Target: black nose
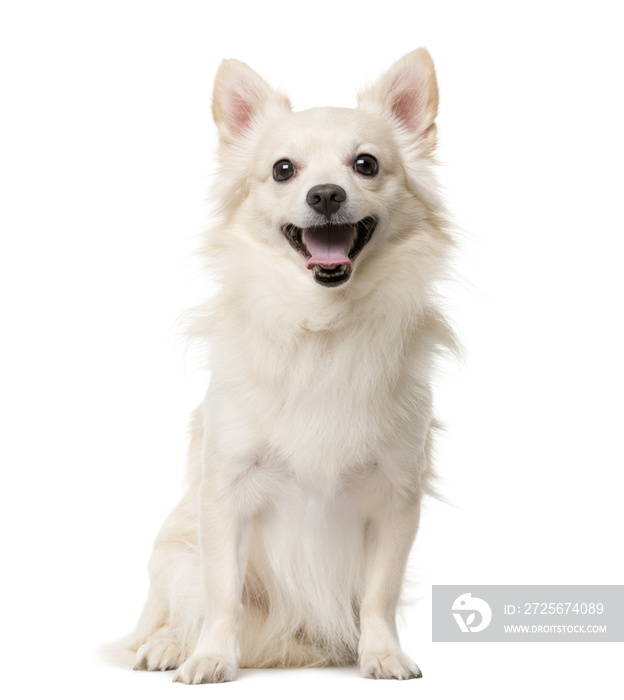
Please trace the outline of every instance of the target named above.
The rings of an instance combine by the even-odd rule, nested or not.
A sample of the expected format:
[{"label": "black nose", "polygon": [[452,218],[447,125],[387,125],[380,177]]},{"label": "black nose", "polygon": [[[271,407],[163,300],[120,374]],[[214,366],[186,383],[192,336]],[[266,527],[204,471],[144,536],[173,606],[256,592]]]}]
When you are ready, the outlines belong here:
[{"label": "black nose", "polygon": [[307,203],[318,213],[328,216],[338,211],[342,202],[346,200],[346,192],[340,186],[333,184],[322,184],[314,187],[309,190],[306,197]]}]

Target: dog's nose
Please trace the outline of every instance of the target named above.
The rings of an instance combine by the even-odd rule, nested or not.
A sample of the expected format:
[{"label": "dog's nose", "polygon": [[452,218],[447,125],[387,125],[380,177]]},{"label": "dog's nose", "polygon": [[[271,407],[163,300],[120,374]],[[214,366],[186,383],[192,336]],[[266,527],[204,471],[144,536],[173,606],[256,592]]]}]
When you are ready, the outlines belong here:
[{"label": "dog's nose", "polygon": [[345,190],[340,186],[333,184],[322,184],[311,188],[308,192],[306,198],[307,203],[318,213],[328,216],[336,212],[340,207],[341,203],[345,201],[347,196]]}]

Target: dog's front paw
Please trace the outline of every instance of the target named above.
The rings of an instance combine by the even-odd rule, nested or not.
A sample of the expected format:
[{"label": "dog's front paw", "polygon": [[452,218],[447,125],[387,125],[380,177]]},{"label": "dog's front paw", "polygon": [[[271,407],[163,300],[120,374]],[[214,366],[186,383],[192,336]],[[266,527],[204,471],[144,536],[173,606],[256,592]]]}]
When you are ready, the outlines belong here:
[{"label": "dog's front paw", "polygon": [[387,651],[366,653],[362,655],[360,663],[360,669],[361,675],[367,678],[380,679],[389,679],[404,680],[416,678],[421,678],[422,674],[418,666],[406,654],[400,651]]},{"label": "dog's front paw", "polygon": [[174,682],[181,682],[187,684],[220,683],[235,680],[237,671],[237,662],[223,658],[208,656],[193,655],[179,667],[173,679]]}]

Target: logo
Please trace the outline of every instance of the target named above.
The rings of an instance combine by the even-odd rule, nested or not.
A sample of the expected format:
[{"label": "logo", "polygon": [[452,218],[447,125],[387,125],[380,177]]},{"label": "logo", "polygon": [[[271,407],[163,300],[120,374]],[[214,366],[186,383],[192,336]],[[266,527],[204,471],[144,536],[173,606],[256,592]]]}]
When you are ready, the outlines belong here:
[{"label": "logo", "polygon": [[[462,632],[478,632],[483,630],[490,624],[492,617],[491,609],[487,602],[483,599],[474,597],[469,593],[465,593],[456,598],[452,606],[453,615]],[[476,613],[479,613],[481,619],[479,623],[475,625]]]}]

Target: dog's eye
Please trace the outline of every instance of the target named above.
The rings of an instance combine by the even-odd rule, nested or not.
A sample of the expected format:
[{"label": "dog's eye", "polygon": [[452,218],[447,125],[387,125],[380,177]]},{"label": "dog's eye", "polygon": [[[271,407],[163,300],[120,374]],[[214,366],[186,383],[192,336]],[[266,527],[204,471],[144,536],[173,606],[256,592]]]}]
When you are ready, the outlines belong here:
[{"label": "dog's eye", "polygon": [[284,159],[277,162],[273,167],[273,176],[276,181],[283,181],[287,180],[291,178],[295,175],[295,168],[292,162]]},{"label": "dog's eye", "polygon": [[359,154],[354,163],[354,169],[361,174],[367,176],[373,176],[377,174],[378,170],[378,162],[374,156],[367,154]]}]

